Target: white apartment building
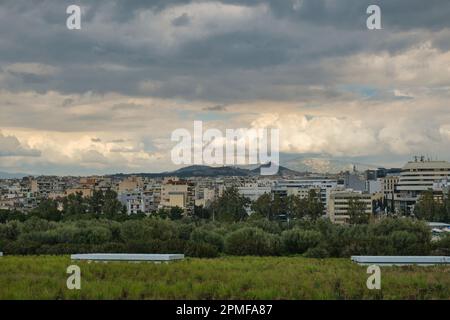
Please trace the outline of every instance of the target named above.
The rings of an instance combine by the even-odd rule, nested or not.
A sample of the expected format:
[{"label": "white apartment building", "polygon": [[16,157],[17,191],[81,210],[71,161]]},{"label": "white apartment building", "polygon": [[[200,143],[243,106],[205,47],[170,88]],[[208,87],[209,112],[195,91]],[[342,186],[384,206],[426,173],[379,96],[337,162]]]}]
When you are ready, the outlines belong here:
[{"label": "white apartment building", "polygon": [[251,201],[255,201],[261,196],[264,194],[271,194],[272,188],[272,187],[265,184],[263,184],[256,182],[249,182],[251,183],[246,183],[242,186],[237,187],[239,193],[243,196],[251,200]]},{"label": "white apartment building", "polygon": [[310,190],[316,190],[324,207],[326,212],[328,207],[331,193],[331,191],[339,187],[338,181],[334,179],[326,179],[317,178],[313,179],[306,179],[284,180],[279,180],[275,182],[272,191],[279,194],[281,197],[293,194],[302,197],[302,198],[308,195]]},{"label": "white apartment building", "polygon": [[156,194],[150,191],[134,190],[123,193],[119,194],[118,198],[121,203],[126,207],[128,215],[135,214],[139,213],[150,214],[154,211],[156,211],[158,203]]}]

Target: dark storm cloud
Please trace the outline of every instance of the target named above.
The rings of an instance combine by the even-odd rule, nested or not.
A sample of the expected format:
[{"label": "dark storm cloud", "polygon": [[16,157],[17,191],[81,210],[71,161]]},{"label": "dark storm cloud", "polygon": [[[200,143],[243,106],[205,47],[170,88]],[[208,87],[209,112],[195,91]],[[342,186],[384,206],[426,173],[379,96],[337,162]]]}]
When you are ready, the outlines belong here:
[{"label": "dark storm cloud", "polygon": [[[366,17],[365,12],[369,5],[379,5],[382,11],[384,26],[388,28],[409,29],[413,28],[434,29],[448,28],[450,25],[450,3],[446,0],[429,0],[425,1],[421,0],[302,0],[280,1],[255,0],[249,2],[255,4],[267,3],[271,8],[275,15],[284,18],[320,25],[325,25],[342,28],[359,28],[366,25]],[[248,1],[225,1],[231,3],[244,4],[248,4]]]},{"label": "dark storm cloud", "polygon": [[[162,50],[165,39],[155,43],[139,37],[158,37],[160,33],[153,30],[128,30],[144,10],[151,10],[156,16],[166,9],[204,1],[161,0],[153,1],[105,1],[77,1],[83,8],[82,31],[68,31],[65,26],[65,8],[75,1],[40,0],[31,2],[24,0],[8,0],[0,3],[0,66],[16,63],[36,63],[54,66],[62,71],[56,74],[48,75],[8,73],[2,83],[5,88],[13,91],[34,90],[40,92],[54,90],[66,93],[101,92],[116,92],[132,95],[150,95],[158,97],[208,100],[220,103],[236,100],[267,99],[277,100],[307,98],[316,94],[306,88],[312,85],[332,86],[338,77],[323,67],[322,60],[349,56],[357,53],[398,52],[429,39],[439,49],[447,50],[450,42],[448,33],[428,39],[428,33],[450,27],[450,2],[445,0],[380,0],[376,1],[356,0],[319,0],[265,1],[261,0],[219,1],[224,4],[232,4],[252,9],[266,4],[270,11],[250,21],[236,20],[233,28],[207,25],[200,32],[191,25],[196,21],[185,11],[170,20],[175,36],[180,28],[192,28],[191,38],[177,37],[174,44]],[[372,33],[365,28],[366,9],[369,4],[381,5],[384,30]],[[325,91],[325,96],[335,97],[340,95],[332,87]],[[397,36],[402,32],[414,30],[418,32]],[[150,88],[141,83],[158,83]],[[208,28],[219,31],[209,33]],[[204,32],[202,36],[195,35]]]}]

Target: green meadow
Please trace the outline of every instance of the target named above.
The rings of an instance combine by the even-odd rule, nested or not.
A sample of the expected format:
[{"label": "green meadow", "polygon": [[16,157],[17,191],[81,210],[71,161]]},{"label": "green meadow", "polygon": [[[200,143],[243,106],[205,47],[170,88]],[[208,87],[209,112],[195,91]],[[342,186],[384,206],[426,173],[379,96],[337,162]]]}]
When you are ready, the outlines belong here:
[{"label": "green meadow", "polygon": [[[183,261],[166,264],[114,262],[104,263],[72,262],[68,256],[5,256],[0,259],[0,299],[450,299],[450,266],[412,267],[381,267],[381,290],[369,290],[366,286],[368,275],[365,267],[356,265],[348,259],[312,259],[300,257],[227,257],[211,259],[190,258]],[[77,264],[81,269],[81,290],[69,290],[66,285],[67,277],[67,266]]]}]

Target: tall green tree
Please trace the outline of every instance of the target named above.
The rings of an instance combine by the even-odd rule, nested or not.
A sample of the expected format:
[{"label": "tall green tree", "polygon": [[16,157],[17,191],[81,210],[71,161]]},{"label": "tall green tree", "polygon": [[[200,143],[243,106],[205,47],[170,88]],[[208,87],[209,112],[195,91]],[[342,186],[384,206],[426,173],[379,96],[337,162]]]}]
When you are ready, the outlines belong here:
[{"label": "tall green tree", "polygon": [[246,209],[246,207],[250,204],[250,200],[240,195],[236,187],[231,187],[226,189],[225,188],[223,195],[220,197],[212,204],[215,216],[218,220],[223,221],[241,221],[245,220],[248,216]]},{"label": "tall green tree", "polygon": [[352,224],[365,224],[369,223],[370,217],[370,213],[366,213],[366,204],[357,198],[355,197],[348,200],[348,215],[350,216],[350,220],[349,223]]},{"label": "tall green tree", "polygon": [[271,194],[265,193],[264,194],[260,196],[257,200],[252,203],[251,208],[252,212],[252,217],[263,217],[268,219],[272,219],[272,198]]},{"label": "tall green tree", "polygon": [[429,221],[445,222],[447,217],[448,207],[450,203],[448,199],[443,203],[435,199],[434,194],[432,190],[428,190],[421,194],[419,200],[416,204],[414,208],[414,215],[419,219]]},{"label": "tall green tree", "polygon": [[177,206],[173,207],[172,207],[169,212],[169,218],[172,220],[180,220],[183,216],[184,210],[181,208]]},{"label": "tall green tree", "polygon": [[64,198],[63,202],[64,214],[67,216],[79,216],[87,213],[88,209],[88,205],[83,197],[81,192],[77,192],[76,194],[71,194],[65,198]]},{"label": "tall green tree", "polygon": [[104,196],[103,191],[99,190],[94,190],[92,195],[88,200],[89,208],[89,212],[93,213],[94,215],[99,216],[102,212],[102,211],[104,204]]},{"label": "tall green tree", "polygon": [[50,199],[42,199],[37,208],[33,209],[31,213],[31,216],[35,216],[44,219],[52,221],[59,221],[61,218],[61,213],[58,209],[58,205],[57,201]]},{"label": "tall green tree", "polygon": [[320,195],[313,189],[311,189],[308,194],[308,196],[305,203],[306,208],[305,212],[308,217],[312,220],[314,221],[321,217],[323,215],[324,207],[320,199]]},{"label": "tall green tree", "polygon": [[104,199],[103,214],[108,218],[113,218],[114,216],[123,215],[123,206],[119,200],[117,198],[117,194],[115,191],[111,190],[107,190],[104,195]]}]

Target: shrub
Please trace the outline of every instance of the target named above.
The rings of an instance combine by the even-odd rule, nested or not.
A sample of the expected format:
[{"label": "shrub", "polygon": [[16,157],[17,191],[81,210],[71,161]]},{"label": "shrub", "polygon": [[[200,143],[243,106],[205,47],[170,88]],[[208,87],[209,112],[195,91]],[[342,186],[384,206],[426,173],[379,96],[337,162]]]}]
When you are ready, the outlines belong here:
[{"label": "shrub", "polygon": [[281,241],[284,252],[291,254],[299,254],[303,253],[309,249],[314,247],[318,245],[322,236],[318,231],[302,230],[295,228],[296,229],[289,230],[282,232],[281,237]]},{"label": "shrub", "polygon": [[218,256],[219,254],[217,247],[213,245],[207,243],[201,242],[196,242],[190,241],[187,245],[186,247],[185,254],[190,257],[209,258],[213,258]]},{"label": "shrub", "polygon": [[410,232],[404,231],[394,231],[390,236],[391,244],[395,249],[395,254],[400,255],[419,255],[423,254],[420,244],[418,243],[418,239],[416,235]]},{"label": "shrub", "polygon": [[56,223],[43,219],[38,218],[33,216],[21,224],[21,232],[23,233],[36,232],[41,232],[46,231],[51,229],[55,229]]},{"label": "shrub", "polygon": [[314,247],[310,248],[305,252],[304,256],[308,258],[319,258],[321,259],[329,257],[329,254],[327,250],[324,246],[319,245],[319,246]]},{"label": "shrub", "polygon": [[29,255],[36,254],[41,244],[37,242],[21,240],[17,240],[15,241],[10,241],[6,243],[5,243],[4,247],[5,253],[9,254],[10,255],[14,254],[19,255]]},{"label": "shrub", "polygon": [[5,224],[0,224],[0,239],[7,240],[15,240],[19,237],[20,233],[20,223],[16,221],[10,221]]},{"label": "shrub", "polygon": [[105,243],[110,241],[112,237],[110,230],[106,228],[94,226],[95,227],[91,227],[83,229],[79,229],[74,233],[73,238],[73,243],[84,244],[100,244]]},{"label": "shrub", "polygon": [[436,255],[450,255],[450,235],[445,235],[438,240],[433,243],[433,254]]},{"label": "shrub", "polygon": [[26,241],[30,241],[40,243],[44,245],[46,244],[49,245],[57,244],[59,241],[57,232],[53,230],[48,230],[50,231],[34,231],[27,233],[22,233],[19,237],[20,240]]},{"label": "shrub", "polygon": [[146,228],[143,224],[142,221],[136,220],[130,220],[123,223],[122,223],[120,231],[121,237],[127,242],[136,241],[140,241],[145,240],[148,236]]},{"label": "shrub", "polygon": [[282,230],[278,222],[272,221],[269,220],[264,218],[265,219],[261,219],[251,220],[247,223],[252,227],[254,227],[259,228],[266,232],[274,234],[280,234]]},{"label": "shrub", "polygon": [[197,229],[192,232],[191,236],[191,240],[194,242],[199,243],[205,243],[209,244],[213,246],[219,251],[223,251],[224,243],[223,237],[219,234],[215,232],[206,230],[204,229]]},{"label": "shrub", "polygon": [[126,253],[127,251],[126,245],[122,243],[112,242],[109,243],[101,244],[93,246],[92,249],[93,252],[116,253]]},{"label": "shrub", "polygon": [[247,227],[245,228],[239,229],[231,233],[226,237],[225,244],[225,252],[232,255],[257,255],[261,256],[270,255],[277,255],[280,251],[280,242],[278,236],[265,232],[258,228]]},{"label": "shrub", "polygon": [[189,240],[194,229],[194,225],[192,224],[183,223],[178,226],[178,234],[180,239],[185,240]]}]

